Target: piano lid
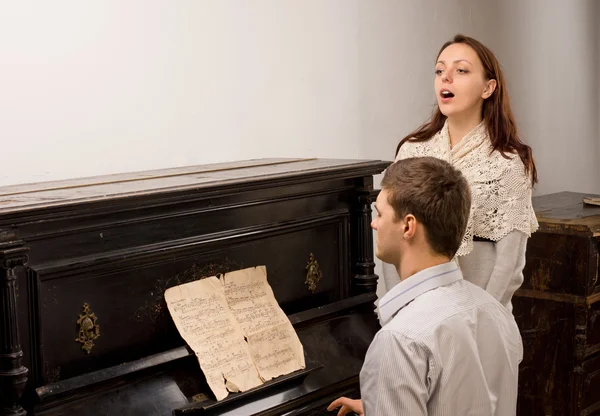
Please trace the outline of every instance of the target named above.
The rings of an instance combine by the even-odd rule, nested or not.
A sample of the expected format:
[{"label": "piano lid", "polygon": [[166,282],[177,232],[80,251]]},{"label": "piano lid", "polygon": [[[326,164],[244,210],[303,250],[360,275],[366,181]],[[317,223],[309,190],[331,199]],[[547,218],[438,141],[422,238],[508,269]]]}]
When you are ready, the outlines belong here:
[{"label": "piano lid", "polygon": [[320,176],[344,172],[346,176],[355,175],[357,171],[366,169],[369,173],[375,167],[381,170],[388,166],[390,162],[378,161],[333,159],[313,159],[262,159],[183,167],[62,180],[0,187],[0,215],[43,208],[65,206],[79,203],[92,202],[136,196],[147,196],[159,193],[199,190],[252,183],[299,178],[318,171]]}]

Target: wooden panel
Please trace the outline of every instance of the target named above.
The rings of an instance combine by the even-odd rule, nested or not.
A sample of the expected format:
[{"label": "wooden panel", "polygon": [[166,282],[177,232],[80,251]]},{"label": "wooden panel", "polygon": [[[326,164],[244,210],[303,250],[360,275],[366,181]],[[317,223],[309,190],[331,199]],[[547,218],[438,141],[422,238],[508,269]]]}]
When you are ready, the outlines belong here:
[{"label": "wooden panel", "polygon": [[32,261],[37,263],[37,270],[60,266],[75,261],[93,262],[97,260],[98,254],[102,257],[122,251],[124,255],[129,255],[130,249],[147,252],[152,250],[152,245],[172,243],[178,245],[185,241],[190,244],[205,240],[255,232],[271,224],[284,224],[329,213],[337,214],[349,211],[349,206],[343,204],[338,193],[331,193],[322,195],[263,203],[229,207],[220,207],[214,210],[181,212],[166,216],[161,216],[121,223],[106,223],[102,226],[79,230],[75,233],[65,233],[39,242],[31,241]]},{"label": "wooden panel", "polygon": [[586,296],[588,292],[589,260],[590,241],[588,237],[584,237],[572,235],[554,234],[542,232],[536,232],[528,241],[526,256],[527,256],[526,265],[524,271],[524,282],[521,288],[541,292]]},{"label": "wooden panel", "polygon": [[[296,330],[308,355],[324,365],[323,369],[312,372],[304,379],[289,383],[265,393],[253,396],[207,414],[207,416],[227,416],[250,415],[278,416],[293,411],[295,415],[326,414],[326,405],[341,395],[356,396],[358,389],[358,376],[366,351],[377,329],[376,318],[372,311],[372,299],[360,309],[345,313]],[[199,393],[210,394],[202,379],[196,361],[190,357],[146,373],[127,378],[115,386],[102,388],[77,397],[59,408],[43,405],[36,408],[35,415],[54,416],[67,414],[92,416],[99,415],[151,415],[162,416],[172,415],[173,409],[192,403],[192,396]]]},{"label": "wooden panel", "polygon": [[571,395],[572,371],[574,364],[573,340],[574,336],[574,310],[572,304],[548,300],[516,297],[513,300],[513,313],[518,323],[523,338],[524,357],[519,369],[519,384],[518,415],[537,416],[570,416],[571,403],[570,399]]},{"label": "wooden panel", "polygon": [[[348,252],[347,241],[347,217],[337,217],[329,220],[297,225],[295,230],[264,230],[264,234],[247,241],[230,240],[225,244],[200,244],[192,247],[144,253],[148,262],[138,263],[135,258],[117,263],[119,270],[108,273],[101,268],[89,272],[84,269],[75,272],[69,277],[56,279],[51,275],[40,275],[39,303],[40,315],[41,374],[44,383],[54,381],[183,345],[180,337],[175,329],[163,299],[164,292],[168,287],[218,273],[266,264],[269,282],[279,303],[287,314],[324,305],[347,297]],[[86,354],[74,340],[77,332],[75,323],[84,303],[88,303],[99,320],[101,335],[90,354]],[[314,253],[323,273],[314,295],[305,283],[306,267],[310,253]],[[105,264],[112,264],[109,257]]]},{"label": "wooden panel", "polygon": [[585,416],[600,415],[600,355],[596,355],[596,356],[585,361],[576,371],[581,380],[580,391],[576,391],[575,404],[577,410],[581,416]]},{"label": "wooden panel", "polygon": [[283,223],[313,216],[350,210],[352,181],[346,180],[335,180],[260,190],[204,196],[196,198],[189,195],[183,200],[167,204],[149,203],[145,205],[134,205],[118,210],[114,207],[110,210],[86,210],[76,215],[56,215],[20,224],[22,238],[26,239],[30,248],[29,265],[36,270],[81,261],[93,261],[96,255],[123,250],[127,253],[131,249],[146,250],[148,245],[173,241],[177,244],[184,239],[196,240],[209,238],[216,233],[234,234],[250,231],[249,227],[261,227],[266,224]]},{"label": "wooden panel", "polygon": [[600,302],[596,302],[588,307],[584,307],[582,313],[585,313],[585,321],[580,323],[581,325],[585,326],[584,347],[584,357],[588,357],[599,352],[600,352]]}]

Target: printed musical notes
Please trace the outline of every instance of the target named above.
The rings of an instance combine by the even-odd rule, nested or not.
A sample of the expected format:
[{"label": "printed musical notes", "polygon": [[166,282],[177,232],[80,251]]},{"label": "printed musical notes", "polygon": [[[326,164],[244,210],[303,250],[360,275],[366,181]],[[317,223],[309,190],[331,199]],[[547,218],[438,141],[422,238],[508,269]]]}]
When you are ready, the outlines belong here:
[{"label": "printed musical notes", "polygon": [[204,279],[170,288],[165,293],[165,299],[176,326],[183,338],[196,354],[201,368],[206,377],[208,384],[218,400],[225,398],[229,391],[243,391],[262,384],[252,360],[248,346],[244,339],[238,323],[228,307],[221,281],[214,276]]},{"label": "printed musical notes", "polygon": [[290,322],[272,327],[248,336],[248,342],[253,359],[261,377],[264,381],[305,368],[305,364],[303,348]]},{"label": "printed musical notes", "polygon": [[267,280],[266,267],[260,266],[225,274],[221,279],[211,277],[169,288],[165,293],[165,299],[169,310],[179,332],[195,353],[209,385],[218,401],[225,398],[229,392],[246,391],[278,376],[305,368],[303,348],[289,320],[276,301]]},{"label": "printed musical notes", "polygon": [[224,282],[225,294],[229,307],[236,318],[249,344],[252,357],[262,379],[267,381],[275,377],[305,368],[303,348],[289,320],[276,301],[267,279],[266,266],[241,270],[226,274],[223,278]]}]

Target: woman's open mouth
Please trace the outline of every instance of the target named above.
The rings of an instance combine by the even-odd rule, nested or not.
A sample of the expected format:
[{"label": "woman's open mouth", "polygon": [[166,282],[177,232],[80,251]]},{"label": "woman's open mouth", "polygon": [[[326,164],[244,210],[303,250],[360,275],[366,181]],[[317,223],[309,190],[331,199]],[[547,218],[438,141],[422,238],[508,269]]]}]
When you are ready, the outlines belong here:
[{"label": "woman's open mouth", "polygon": [[441,101],[444,103],[449,103],[454,96],[454,95],[450,90],[446,89],[442,89],[440,92]]}]

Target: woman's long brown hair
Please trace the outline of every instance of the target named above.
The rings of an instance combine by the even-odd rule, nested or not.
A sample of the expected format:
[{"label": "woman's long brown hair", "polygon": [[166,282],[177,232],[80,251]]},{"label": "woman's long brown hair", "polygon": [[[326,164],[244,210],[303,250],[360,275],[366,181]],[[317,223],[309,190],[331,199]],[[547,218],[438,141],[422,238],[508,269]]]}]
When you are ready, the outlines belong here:
[{"label": "woman's long brown hair", "polygon": [[[484,100],[482,110],[482,115],[494,150],[499,151],[505,158],[507,153],[518,154],[524,165],[526,173],[531,176],[532,184],[537,183],[537,172],[531,148],[520,140],[511,108],[503,74],[497,59],[491,50],[475,39],[462,35],[456,35],[453,40],[445,43],[439,51],[436,60],[445,49],[452,44],[459,43],[469,46],[476,52],[483,65],[486,79],[495,79],[497,84],[495,90],[491,96]],[[396,149],[396,155],[405,141],[418,142],[427,141],[442,129],[446,118],[436,104],[432,117],[417,129],[402,139]]]}]

